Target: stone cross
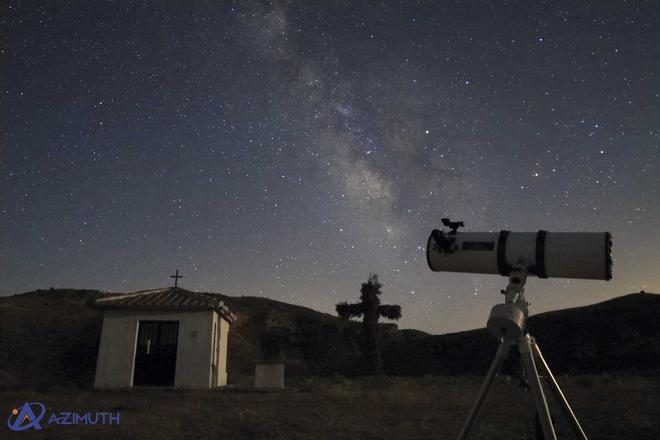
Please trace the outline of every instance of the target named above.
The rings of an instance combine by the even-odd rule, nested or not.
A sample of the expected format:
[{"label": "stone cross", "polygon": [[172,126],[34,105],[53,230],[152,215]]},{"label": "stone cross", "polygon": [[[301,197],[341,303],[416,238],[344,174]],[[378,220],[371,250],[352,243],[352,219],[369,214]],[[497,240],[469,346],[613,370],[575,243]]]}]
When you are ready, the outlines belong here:
[{"label": "stone cross", "polygon": [[363,341],[364,353],[367,359],[368,366],[371,374],[382,374],[382,361],[380,355],[380,348],[378,330],[377,326],[379,317],[383,317],[389,319],[398,320],[401,316],[401,307],[397,305],[381,305],[379,297],[382,285],[378,280],[378,275],[372,274],[369,278],[368,282],[362,284],[360,302],[355,304],[341,303],[336,305],[336,310],[340,318],[347,320],[353,317],[358,317],[363,316]]}]

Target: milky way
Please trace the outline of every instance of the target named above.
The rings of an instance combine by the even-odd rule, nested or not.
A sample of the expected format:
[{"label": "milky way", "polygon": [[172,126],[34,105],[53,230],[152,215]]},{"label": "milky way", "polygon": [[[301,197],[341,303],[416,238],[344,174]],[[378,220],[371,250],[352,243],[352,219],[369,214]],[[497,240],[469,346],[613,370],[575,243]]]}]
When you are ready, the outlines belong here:
[{"label": "milky way", "polygon": [[614,237],[614,281],[530,280],[527,289],[533,312],[591,303],[641,289],[660,291],[660,82],[658,76],[660,10],[651,2],[519,2],[279,2],[209,2],[193,7],[181,2],[132,3],[54,2],[39,6],[11,1],[1,13],[1,86],[0,220],[2,295],[53,286],[129,291],[168,285],[176,267],[183,273],[183,288],[267,297],[334,313],[334,303],[358,298],[360,284],[374,271],[384,284],[382,301],[402,305],[401,327],[440,332],[482,327],[506,280],[500,277],[433,273],[426,266],[425,247],[428,234],[446,216],[465,221],[468,230],[611,231]]}]

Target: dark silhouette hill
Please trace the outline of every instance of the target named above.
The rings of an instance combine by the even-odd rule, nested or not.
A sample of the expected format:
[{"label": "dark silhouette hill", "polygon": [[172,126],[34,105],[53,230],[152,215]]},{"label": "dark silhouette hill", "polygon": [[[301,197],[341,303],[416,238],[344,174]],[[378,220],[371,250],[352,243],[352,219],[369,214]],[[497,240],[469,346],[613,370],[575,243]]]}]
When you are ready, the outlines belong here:
[{"label": "dark silhouette hill", "polygon": [[[0,298],[0,386],[92,386],[103,315],[93,304],[96,299],[110,294],[92,290],[51,289]],[[584,374],[610,373],[614,374],[657,373],[660,357],[660,294],[637,293],[585,307],[561,310],[532,316],[528,324],[553,369],[556,373]],[[289,370],[301,375],[360,375],[366,368],[360,350],[360,326],[358,322],[348,321],[303,307],[259,297],[233,297],[218,294],[238,317],[230,332],[228,369],[231,383],[246,383],[250,380],[254,361],[262,357],[264,335],[277,335],[278,350],[285,358],[298,361]],[[436,336],[413,330],[400,330],[393,323],[380,326],[385,373],[404,376],[482,374],[488,367],[498,343],[484,329]]]},{"label": "dark silhouette hill", "polygon": [[[549,312],[531,316],[528,321],[529,332],[535,337],[546,359],[553,371],[558,374],[649,373],[660,371],[660,295],[639,292],[592,305]],[[449,375],[472,374],[482,374],[488,369],[498,345],[497,341],[484,329],[428,337],[387,347],[384,356],[388,374],[405,375],[445,374]]]},{"label": "dark silhouette hill", "polygon": [[52,289],[32,292],[24,294],[0,298],[0,385],[15,385],[20,384],[41,385],[86,386],[93,382],[102,322],[101,313],[91,305],[103,293],[94,290]]}]

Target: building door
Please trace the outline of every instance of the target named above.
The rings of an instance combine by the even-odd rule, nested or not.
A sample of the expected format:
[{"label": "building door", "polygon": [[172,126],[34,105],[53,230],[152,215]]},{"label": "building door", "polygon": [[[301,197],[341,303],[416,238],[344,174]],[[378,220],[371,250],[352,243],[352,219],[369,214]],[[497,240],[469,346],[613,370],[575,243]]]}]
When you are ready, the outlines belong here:
[{"label": "building door", "polygon": [[139,321],[133,380],[133,386],[174,386],[178,333],[178,321]]}]

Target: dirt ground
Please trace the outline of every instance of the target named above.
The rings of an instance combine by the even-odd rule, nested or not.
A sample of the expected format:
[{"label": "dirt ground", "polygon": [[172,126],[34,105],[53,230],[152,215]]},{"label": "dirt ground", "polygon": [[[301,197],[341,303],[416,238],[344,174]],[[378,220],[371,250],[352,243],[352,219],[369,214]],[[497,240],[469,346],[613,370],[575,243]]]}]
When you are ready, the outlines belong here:
[{"label": "dirt ground", "polygon": [[[460,429],[480,384],[480,378],[429,377],[413,379],[389,378],[338,379],[311,379],[299,386],[280,391],[260,392],[246,388],[227,388],[205,391],[162,389],[139,389],[108,391],[84,389],[24,389],[0,390],[3,422],[0,427],[0,438],[80,439],[168,439],[172,438],[223,439],[454,439]],[[633,377],[582,376],[560,378],[560,382],[588,436],[594,439],[660,439],[660,378]],[[471,435],[471,439],[534,439],[534,415],[529,393],[516,379],[498,378]],[[11,410],[27,402],[42,402],[46,407],[46,415],[41,421],[42,429],[13,432],[7,428]],[[108,425],[63,424],[47,423],[52,413],[77,412],[82,414],[97,411],[120,412],[120,423]],[[552,404],[560,438],[574,438],[557,406]]]}]

